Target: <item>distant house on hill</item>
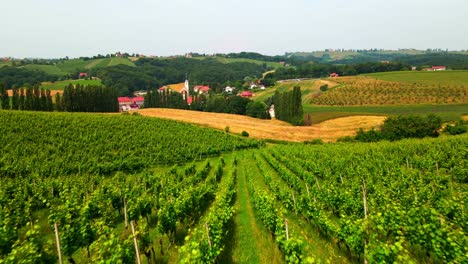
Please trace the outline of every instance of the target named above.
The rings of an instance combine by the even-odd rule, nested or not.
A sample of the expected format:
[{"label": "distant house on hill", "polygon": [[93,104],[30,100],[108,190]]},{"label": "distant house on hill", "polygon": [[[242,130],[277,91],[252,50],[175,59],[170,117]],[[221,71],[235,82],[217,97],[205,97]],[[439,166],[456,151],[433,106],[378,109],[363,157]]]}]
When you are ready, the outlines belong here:
[{"label": "distant house on hill", "polygon": [[331,73],[329,77],[333,78],[338,77],[339,77],[339,74],[335,73]]},{"label": "distant house on hill", "polygon": [[246,98],[251,97],[254,96],[252,95],[254,94],[248,91],[245,91],[241,93],[241,97],[248,97]]},{"label": "distant house on hill", "polygon": [[421,69],[424,71],[444,71],[446,70],[446,66],[433,66],[430,68]]},{"label": "distant house on hill", "polygon": [[79,74],[79,78],[84,78],[88,76],[88,73],[86,72],[80,72]]},{"label": "distant house on hill", "polygon": [[229,86],[225,87],[224,91],[227,93],[232,93],[235,89],[235,87],[232,87]]},{"label": "distant house on hill", "polygon": [[432,70],[435,71],[445,71],[446,70],[446,66],[432,66]]},{"label": "distant house on hill", "polygon": [[138,96],[136,97],[118,97],[119,108],[121,112],[122,111],[135,110],[140,108],[143,105],[144,101],[144,97],[142,96]]}]

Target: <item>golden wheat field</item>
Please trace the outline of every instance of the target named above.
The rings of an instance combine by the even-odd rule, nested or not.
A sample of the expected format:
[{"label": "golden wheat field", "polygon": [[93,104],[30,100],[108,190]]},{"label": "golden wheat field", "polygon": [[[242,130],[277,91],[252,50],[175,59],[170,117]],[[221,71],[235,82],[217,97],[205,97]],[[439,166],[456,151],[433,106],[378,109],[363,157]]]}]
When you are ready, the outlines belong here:
[{"label": "golden wheat field", "polygon": [[270,139],[300,142],[319,138],[326,142],[335,141],[341,137],[354,135],[357,129],[361,128],[368,129],[379,126],[382,124],[386,117],[382,116],[355,116],[338,118],[326,121],[316,125],[305,127],[299,127],[277,120],[263,120],[240,115],[236,115],[219,113],[213,113],[173,109],[155,108],[151,109],[143,109],[138,111],[141,115],[146,116],[176,120],[213,128],[223,130],[228,126],[231,133],[240,133],[243,131],[247,131],[251,137],[261,139]]}]

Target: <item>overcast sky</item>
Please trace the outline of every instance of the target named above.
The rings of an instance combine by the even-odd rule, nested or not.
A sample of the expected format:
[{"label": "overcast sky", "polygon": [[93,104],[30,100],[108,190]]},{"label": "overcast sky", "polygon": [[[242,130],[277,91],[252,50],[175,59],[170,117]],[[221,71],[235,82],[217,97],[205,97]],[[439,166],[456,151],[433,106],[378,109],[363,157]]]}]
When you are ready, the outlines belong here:
[{"label": "overcast sky", "polygon": [[463,0],[273,0],[90,0],[1,0],[0,39],[0,56],[53,58],[69,56],[74,57],[113,53],[117,51],[150,55],[171,55],[189,52],[206,53],[252,51],[272,55],[295,51],[311,51],[329,48],[383,48],[387,49],[410,48],[424,49],[429,48],[439,48],[453,50],[468,49],[468,1]]}]

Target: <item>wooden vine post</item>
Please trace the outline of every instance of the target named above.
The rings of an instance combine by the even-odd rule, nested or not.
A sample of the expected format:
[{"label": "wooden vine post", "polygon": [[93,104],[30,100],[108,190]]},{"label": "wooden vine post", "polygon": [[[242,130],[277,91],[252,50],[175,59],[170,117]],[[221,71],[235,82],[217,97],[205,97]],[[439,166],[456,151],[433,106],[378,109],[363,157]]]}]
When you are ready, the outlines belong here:
[{"label": "wooden vine post", "polygon": [[286,240],[289,240],[289,234],[288,221],[289,220],[285,219],[285,226],[286,236]]},{"label": "wooden vine post", "polygon": [[207,236],[208,243],[210,248],[212,247],[212,245],[209,233],[209,227],[207,222],[205,222],[205,228]]},{"label": "wooden vine post", "polygon": [[127,205],[125,197],[123,198],[124,206],[124,218],[125,228],[126,230],[128,229],[128,225],[127,210]]},{"label": "wooden vine post", "polygon": [[59,264],[60,264],[64,263],[62,262],[62,258],[60,242],[58,229],[57,224],[58,223],[54,222],[55,239],[56,240],[57,250],[59,260]]},{"label": "wooden vine post", "polygon": [[141,264],[140,256],[138,246],[137,237],[136,237],[134,228],[134,224],[133,219],[130,223],[131,225],[131,227],[134,243],[136,256],[137,260],[137,264]]},{"label": "wooden vine post", "polygon": [[[365,219],[366,220],[367,220],[368,213],[367,198],[367,193],[365,180],[363,179],[362,189],[363,197],[363,206]],[[366,258],[366,250],[364,250],[364,264],[367,264],[368,262]],[[365,245],[366,247],[368,243],[367,239],[366,241],[364,241]],[[367,224],[365,220],[365,226]],[[366,231],[367,233],[367,229],[366,227]]]}]

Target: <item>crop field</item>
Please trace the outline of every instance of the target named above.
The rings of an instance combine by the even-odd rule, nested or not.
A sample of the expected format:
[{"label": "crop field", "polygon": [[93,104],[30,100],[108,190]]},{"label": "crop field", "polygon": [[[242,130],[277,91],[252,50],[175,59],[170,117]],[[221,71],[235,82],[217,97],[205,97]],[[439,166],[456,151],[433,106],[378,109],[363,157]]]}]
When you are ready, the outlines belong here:
[{"label": "crop field", "polygon": [[178,122],[131,115],[58,114],[0,111],[1,128],[0,167],[0,263],[52,263],[62,259],[64,263],[135,263],[138,259],[143,263],[361,263],[465,263],[468,259],[467,213],[468,191],[468,135],[396,142],[312,145],[295,143],[275,145]]},{"label": "crop field", "polygon": [[376,115],[380,116],[403,115],[413,114],[414,115],[427,115],[432,113],[441,117],[444,122],[460,120],[461,116],[468,114],[468,104],[442,104],[430,105],[426,104],[416,105],[394,105],[386,106],[388,105],[374,106],[325,106],[306,104],[304,106],[304,113],[311,115],[312,124],[317,124],[334,118],[361,115]]},{"label": "crop field", "polygon": [[60,76],[76,72],[78,70],[82,70],[112,66],[122,64],[130,66],[135,66],[133,62],[128,59],[124,58],[104,58],[100,59],[85,60],[81,59],[74,59],[66,60],[57,64],[53,65],[47,65],[29,64],[24,66],[25,68],[32,69],[40,70],[53,75],[60,75]]},{"label": "crop field", "polygon": [[382,73],[366,74],[365,76],[381,80],[393,82],[414,83],[429,86],[462,86],[468,86],[468,71],[438,71],[434,72],[424,71],[405,71],[403,72],[386,72]]},{"label": "crop field", "polygon": [[366,77],[342,77],[335,80],[342,85],[322,93],[315,97],[310,101],[312,104],[323,105],[351,106],[366,105],[375,105],[430,104],[457,104],[468,103],[468,85],[459,85],[451,84],[442,85],[419,83],[410,83],[394,82],[378,80]]},{"label": "crop field", "polygon": [[101,80],[87,80],[84,79],[80,80],[70,80],[58,81],[53,83],[49,82],[44,82],[41,84],[41,88],[42,88],[53,90],[63,90],[64,88],[70,84],[77,85],[75,84],[86,85],[102,85],[102,84]]},{"label": "crop field", "polygon": [[[341,137],[348,136],[353,136],[359,128],[368,129],[374,128],[379,126],[384,122],[385,116],[365,115],[357,115],[330,120],[318,123],[311,126],[293,126],[288,123],[277,120],[262,120],[242,115],[238,115],[171,109],[153,108],[149,108],[138,111],[141,115],[181,121],[222,130],[229,126],[230,132],[240,134],[244,131],[248,132],[251,137],[259,139],[267,139],[291,141],[302,141],[311,140],[319,138],[327,142],[336,140]],[[313,122],[316,116],[312,116]]]}]

